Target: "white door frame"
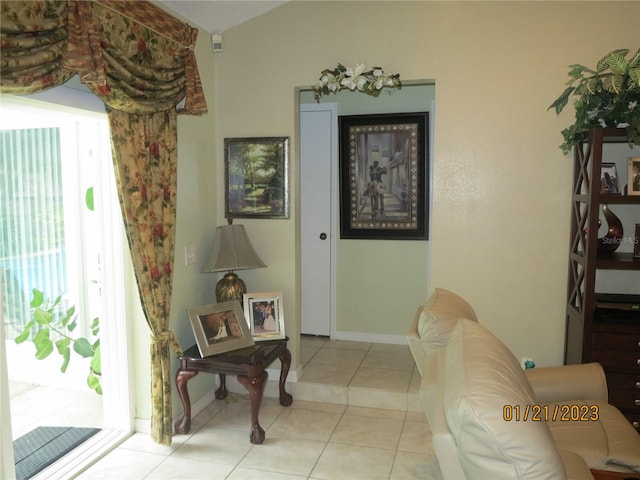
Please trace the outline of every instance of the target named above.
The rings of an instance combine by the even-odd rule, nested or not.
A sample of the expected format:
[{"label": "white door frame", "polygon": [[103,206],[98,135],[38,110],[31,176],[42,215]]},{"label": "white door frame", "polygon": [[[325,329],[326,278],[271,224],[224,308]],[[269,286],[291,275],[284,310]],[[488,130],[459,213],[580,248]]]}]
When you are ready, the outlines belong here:
[{"label": "white door frame", "polygon": [[330,338],[335,338],[336,330],[336,281],[337,263],[336,259],[337,249],[337,240],[339,236],[338,209],[338,140],[338,103],[304,104],[300,103],[300,115],[304,112],[312,112],[329,111],[332,119],[331,136],[332,140],[330,161],[331,165],[330,179],[330,209],[331,221],[329,238],[330,246],[330,275],[331,279],[330,288]]}]

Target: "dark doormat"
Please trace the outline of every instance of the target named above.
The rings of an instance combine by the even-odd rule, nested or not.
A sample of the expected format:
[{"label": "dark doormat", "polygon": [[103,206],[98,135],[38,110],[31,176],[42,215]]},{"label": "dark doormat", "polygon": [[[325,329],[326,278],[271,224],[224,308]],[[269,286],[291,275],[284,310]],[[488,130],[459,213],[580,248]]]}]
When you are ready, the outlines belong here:
[{"label": "dark doormat", "polygon": [[16,473],[16,480],[26,480],[32,477],[62,457],[101,430],[97,428],[51,427],[39,427],[13,441]]}]

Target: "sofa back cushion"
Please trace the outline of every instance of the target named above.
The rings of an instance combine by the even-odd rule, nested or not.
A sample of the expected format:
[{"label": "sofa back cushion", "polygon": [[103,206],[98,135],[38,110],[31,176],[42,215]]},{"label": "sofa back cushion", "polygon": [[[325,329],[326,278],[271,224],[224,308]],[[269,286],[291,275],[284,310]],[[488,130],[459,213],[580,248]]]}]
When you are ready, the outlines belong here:
[{"label": "sofa back cushion", "polygon": [[447,425],[455,437],[461,464],[468,478],[517,479],[565,479],[565,471],[559,454],[546,423],[532,420],[531,406],[535,404],[534,394],[516,358],[500,340],[478,323],[464,319],[459,321],[450,336],[445,359],[444,402]]},{"label": "sofa back cushion", "polygon": [[468,319],[474,321],[478,321],[475,311],[462,297],[450,291],[440,288],[436,288],[425,304],[420,308],[416,314],[417,332],[426,355],[428,355],[438,350],[447,344],[451,332],[460,318]]}]

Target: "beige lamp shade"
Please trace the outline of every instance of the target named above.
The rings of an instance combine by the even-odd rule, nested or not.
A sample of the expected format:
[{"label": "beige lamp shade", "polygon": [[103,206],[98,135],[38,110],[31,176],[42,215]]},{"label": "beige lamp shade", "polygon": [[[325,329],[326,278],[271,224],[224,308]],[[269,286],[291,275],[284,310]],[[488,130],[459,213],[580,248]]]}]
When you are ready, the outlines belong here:
[{"label": "beige lamp shade", "polygon": [[262,268],[267,267],[255,251],[251,243],[243,225],[232,225],[217,226],[215,233],[212,250],[201,272],[210,272],[229,271],[247,269]]},{"label": "beige lamp shade", "polygon": [[243,225],[232,225],[232,219],[228,225],[217,227],[215,232],[212,251],[201,272],[212,272],[227,271],[223,278],[217,283],[215,292],[217,303],[234,300],[242,302],[243,296],[247,291],[245,283],[232,270],[237,270],[267,267],[254,250]]}]

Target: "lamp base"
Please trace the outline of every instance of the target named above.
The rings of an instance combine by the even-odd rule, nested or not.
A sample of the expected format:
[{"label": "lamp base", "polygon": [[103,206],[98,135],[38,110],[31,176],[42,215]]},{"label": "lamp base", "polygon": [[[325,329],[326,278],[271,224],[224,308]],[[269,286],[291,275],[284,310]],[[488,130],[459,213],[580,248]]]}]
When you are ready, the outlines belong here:
[{"label": "lamp base", "polygon": [[242,304],[243,296],[246,292],[246,286],[243,280],[241,280],[234,272],[228,272],[216,285],[215,291],[217,303],[220,303],[228,301],[237,300]]}]

